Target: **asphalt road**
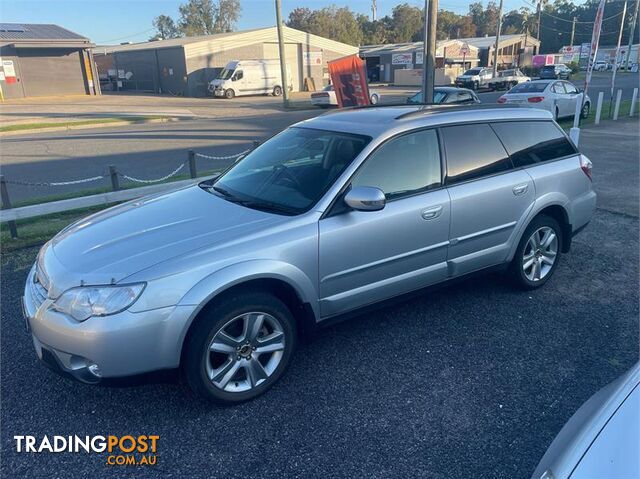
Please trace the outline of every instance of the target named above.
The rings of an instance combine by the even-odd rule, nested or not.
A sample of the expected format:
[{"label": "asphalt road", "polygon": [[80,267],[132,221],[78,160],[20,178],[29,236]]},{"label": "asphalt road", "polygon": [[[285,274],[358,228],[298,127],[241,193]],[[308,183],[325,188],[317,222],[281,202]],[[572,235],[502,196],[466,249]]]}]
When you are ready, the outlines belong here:
[{"label": "asphalt road", "polygon": [[[2,477],[330,477],[527,478],[562,425],[587,398],[638,361],[638,257],[639,253],[637,195],[639,178],[637,121],[615,124],[617,135],[604,155],[596,146],[603,139],[585,134],[583,149],[594,161],[595,187],[600,194],[598,211],[587,229],[575,239],[571,253],[563,256],[554,277],[543,289],[527,293],[512,289],[500,274],[481,276],[398,305],[371,313],[324,330],[316,341],[297,350],[291,369],[268,394],[238,407],[218,408],[201,403],[176,384],[111,389],[82,385],[59,378],[39,364],[21,318],[19,299],[27,270],[37,251],[33,248],[2,257],[1,418],[0,433]],[[13,435],[160,434],[158,465],[146,468],[106,466],[104,454],[17,454]]]},{"label": "asphalt road", "polygon": [[[322,110],[314,110],[283,112],[274,107],[277,99],[269,97],[253,97],[235,102],[203,102],[198,99],[180,99],[159,97],[157,108],[168,106],[178,111],[181,105],[208,118],[159,124],[148,124],[42,133],[2,137],[2,172],[8,180],[24,180],[37,183],[73,180],[106,174],[109,165],[115,165],[119,171],[140,179],[157,179],[169,173],[186,160],[189,148],[206,155],[223,156],[236,153],[245,149],[256,139],[265,139],[294,123],[321,114]],[[109,178],[95,182],[65,186],[41,187],[9,185],[10,196],[13,201],[110,186]],[[412,88],[382,88],[382,102],[403,102],[412,92]],[[607,90],[611,76],[609,72],[597,72],[594,76],[590,96],[595,99],[598,91]],[[638,74],[620,74],[618,84],[629,98],[633,88],[638,86]],[[198,168],[209,170],[225,166],[230,160],[222,161],[198,159]],[[484,103],[494,103],[503,92],[482,92],[478,95]],[[108,104],[127,98],[110,96]],[[217,114],[211,105],[215,106],[222,112]],[[130,102],[141,101],[134,97]]]}]

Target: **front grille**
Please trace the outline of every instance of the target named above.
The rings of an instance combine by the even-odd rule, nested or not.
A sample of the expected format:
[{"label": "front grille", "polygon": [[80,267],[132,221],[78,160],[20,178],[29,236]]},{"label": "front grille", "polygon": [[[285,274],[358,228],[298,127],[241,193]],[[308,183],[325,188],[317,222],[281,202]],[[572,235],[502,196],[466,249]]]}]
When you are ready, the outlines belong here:
[{"label": "front grille", "polygon": [[48,291],[44,285],[48,283],[48,280],[44,280],[45,276],[41,273],[40,268],[36,265],[36,269],[32,282],[31,280],[30,289],[31,297],[37,310],[48,297]]}]

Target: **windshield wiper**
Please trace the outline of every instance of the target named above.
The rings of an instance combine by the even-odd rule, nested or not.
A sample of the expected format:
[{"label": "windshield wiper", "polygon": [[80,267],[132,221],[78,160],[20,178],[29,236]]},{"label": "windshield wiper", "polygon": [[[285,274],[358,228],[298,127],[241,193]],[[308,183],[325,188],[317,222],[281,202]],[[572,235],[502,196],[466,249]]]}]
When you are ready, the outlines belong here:
[{"label": "windshield wiper", "polygon": [[297,211],[293,209],[273,203],[257,201],[255,200],[237,200],[237,203],[247,207],[256,209],[267,212],[282,213],[289,215],[293,215],[297,213]]}]

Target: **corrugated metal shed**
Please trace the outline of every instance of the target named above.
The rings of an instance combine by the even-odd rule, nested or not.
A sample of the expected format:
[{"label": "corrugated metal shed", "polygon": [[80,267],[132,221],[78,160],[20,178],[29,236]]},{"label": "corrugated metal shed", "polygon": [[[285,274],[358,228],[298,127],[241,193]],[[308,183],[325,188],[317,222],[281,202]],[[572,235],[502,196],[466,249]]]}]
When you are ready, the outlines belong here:
[{"label": "corrugated metal shed", "polygon": [[79,40],[90,44],[89,39],[57,25],[51,24],[28,24],[6,23],[0,23],[0,41],[4,40],[13,41],[53,41],[60,40],[64,41],[75,40]]}]

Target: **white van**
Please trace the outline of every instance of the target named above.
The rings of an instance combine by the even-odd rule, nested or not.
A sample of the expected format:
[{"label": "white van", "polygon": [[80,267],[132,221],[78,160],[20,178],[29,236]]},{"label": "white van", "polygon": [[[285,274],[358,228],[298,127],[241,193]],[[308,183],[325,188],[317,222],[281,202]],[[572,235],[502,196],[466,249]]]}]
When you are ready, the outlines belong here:
[{"label": "white van", "polygon": [[[233,60],[227,64],[217,77],[209,83],[208,90],[213,96],[231,99],[236,96],[263,94],[281,95],[283,87],[281,77],[280,64],[279,60]],[[289,65],[287,65],[287,79],[288,87],[291,91],[293,85]]]}]

